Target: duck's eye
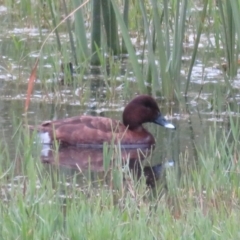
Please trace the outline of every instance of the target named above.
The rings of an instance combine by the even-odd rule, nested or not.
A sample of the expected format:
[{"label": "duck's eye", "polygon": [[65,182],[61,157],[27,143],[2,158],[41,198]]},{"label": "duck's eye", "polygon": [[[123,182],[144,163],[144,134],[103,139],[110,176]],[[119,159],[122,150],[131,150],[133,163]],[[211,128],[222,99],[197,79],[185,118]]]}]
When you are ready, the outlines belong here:
[{"label": "duck's eye", "polygon": [[144,105],[144,107],[151,109],[155,107],[149,102],[145,102]]}]

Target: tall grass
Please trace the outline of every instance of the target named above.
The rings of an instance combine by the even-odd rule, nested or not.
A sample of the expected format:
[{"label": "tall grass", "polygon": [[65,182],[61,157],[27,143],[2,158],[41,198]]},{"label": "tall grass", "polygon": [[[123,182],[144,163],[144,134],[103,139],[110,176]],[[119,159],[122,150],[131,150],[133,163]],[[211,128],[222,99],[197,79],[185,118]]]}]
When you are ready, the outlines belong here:
[{"label": "tall grass", "polygon": [[197,31],[197,36],[195,41],[192,55],[190,65],[188,72],[188,75],[186,80],[186,84],[185,95],[187,95],[190,81],[191,79],[192,71],[196,57],[198,49],[198,47],[200,39],[203,29],[203,25],[205,20],[208,3],[208,0],[207,0],[205,1],[204,2],[203,9],[201,15],[200,20]]},{"label": "tall grass", "polygon": [[[7,239],[183,239],[239,239],[239,233],[239,146],[239,123],[238,118],[232,117],[230,110],[226,112],[229,124],[224,125],[220,131],[217,125],[210,128],[203,146],[197,146],[197,160],[186,152],[181,154],[179,160],[174,168],[166,169],[166,177],[158,181],[154,189],[148,188],[145,183],[146,179],[142,174],[138,180],[133,177],[128,169],[122,169],[121,161],[121,152],[117,151],[118,159],[113,163],[111,150],[104,147],[104,181],[97,180],[95,184],[88,182],[84,184],[79,179],[79,172],[69,176],[64,169],[59,166],[50,166],[42,165],[38,152],[34,143],[34,138],[29,137],[28,133],[20,134],[14,134],[15,147],[14,151],[2,140],[0,146],[0,239]],[[122,36],[129,54],[129,59],[139,84],[137,89],[130,89],[132,95],[136,92],[146,92],[145,84],[146,76],[150,76],[148,80],[153,87],[152,94],[158,94],[158,90],[162,87],[162,95],[167,99],[173,98],[178,74],[180,75],[182,50],[177,48],[182,47],[186,14],[189,9],[188,1],[164,1],[162,6],[159,1],[141,1],[135,2],[141,11],[142,27],[144,31],[142,38],[146,38],[146,57],[148,64],[147,71],[143,73],[139,62],[139,58],[131,42],[129,31],[137,29],[128,29],[125,23],[117,1],[112,0],[113,6]],[[234,24],[231,41],[226,41],[225,54],[236,59],[238,47],[239,29],[238,2],[234,1],[224,2],[217,1],[222,5],[222,21],[230,21],[225,25]],[[194,66],[194,61],[198,51],[197,43],[205,27],[204,22],[200,22],[195,41],[194,53],[191,58],[191,66]],[[205,1],[200,15],[196,17],[197,21],[206,17],[209,2]],[[50,55],[57,50],[57,44],[44,48],[44,54]],[[217,87],[218,94],[212,96],[217,104],[221,93]],[[67,48],[63,43],[66,60],[70,55]],[[40,72],[39,78],[44,80],[45,72]],[[51,55],[51,61],[56,62],[59,58]],[[91,91],[91,83],[88,82],[87,94]],[[109,81],[109,93],[114,83]],[[41,90],[45,89],[49,86],[43,84]],[[81,49],[83,56],[87,55],[85,51]],[[44,59],[42,59],[42,69],[44,69]],[[28,6],[27,12],[34,9]],[[132,85],[126,80],[127,87]],[[223,39],[226,34],[221,31]],[[143,32],[137,28],[138,33]],[[61,89],[56,87],[56,92]],[[227,15],[227,11],[233,16]],[[135,25],[131,22],[129,26]],[[231,70],[229,74],[235,72]]]},{"label": "tall grass", "polygon": [[237,67],[238,54],[239,50],[237,50],[239,47],[235,39],[236,39],[236,26],[239,26],[239,23],[237,23],[237,20],[239,20],[239,5],[237,2],[233,4],[232,3],[234,2],[230,1],[225,3],[221,1],[218,1],[218,4],[223,27],[223,41],[225,53],[225,55],[227,62],[228,66],[227,71],[230,77],[232,78],[236,75]]},{"label": "tall grass", "polygon": [[[101,64],[100,59],[96,62],[93,60],[98,58],[101,49],[108,52],[103,39],[107,39],[108,45],[111,43],[114,54],[118,54],[119,45],[116,31],[119,26],[120,34],[124,40],[124,47],[129,55],[129,61],[133,69],[137,82],[137,90],[142,93],[147,92],[145,80],[151,85],[151,92],[154,96],[160,92],[163,97],[167,99],[180,98],[180,93],[183,83],[178,79],[182,79],[181,72],[184,40],[187,36],[190,28],[198,25],[195,43],[190,60],[190,65],[187,78],[185,84],[185,94],[188,94],[192,71],[199,50],[198,45],[202,35],[207,27],[207,23],[206,19],[212,19],[208,14],[215,13],[214,22],[219,21],[219,27],[216,23],[212,30],[215,36],[219,36],[220,43],[224,48],[224,52],[227,63],[227,77],[233,78],[236,74],[238,65],[239,41],[239,3],[236,1],[229,1],[225,2],[219,1],[214,2],[207,0],[203,2],[202,11],[193,18],[195,22],[191,25],[191,21],[187,20],[192,13],[190,7],[197,7],[198,3],[188,1],[184,0],[176,2],[172,1],[163,1],[163,3],[153,0],[148,3],[144,1],[140,1],[136,3],[129,3],[127,0],[122,7],[126,6],[124,12],[120,11],[121,2],[113,0],[108,2],[108,7],[101,7],[100,1],[96,1],[96,13],[90,8],[91,4],[75,13],[75,44],[71,39],[72,57],[76,63],[84,63],[84,68],[86,62],[91,62],[95,64]],[[21,1],[21,6],[25,6],[25,11],[33,18],[37,26],[41,29],[39,22],[40,18],[42,25],[50,23],[47,18],[51,18],[53,28],[60,21],[59,18],[67,7],[69,12],[80,4],[76,1],[72,1],[72,6],[65,6],[58,2],[53,1],[47,5],[49,9],[43,4],[32,4],[28,1]],[[146,39],[146,50],[144,59],[149,65],[145,68],[141,69],[138,63],[139,59],[136,55],[130,36],[134,32],[140,33],[139,39]],[[87,34],[89,30],[84,21],[90,25],[90,13],[94,19],[99,16],[96,22],[101,24],[101,9],[110,10],[104,15],[107,36],[101,39],[100,35],[104,36],[105,30],[99,26],[92,26],[92,58],[90,58],[90,50],[87,44],[88,40]],[[58,51],[62,52],[61,47],[61,41],[56,28],[56,40]],[[70,24],[68,22],[68,31],[70,37],[72,33]],[[116,22],[111,21],[111,25],[107,26],[107,22],[110,17]],[[37,11],[37,17],[33,14],[37,9],[42,11]],[[141,14],[136,13],[136,10],[140,8]],[[87,15],[84,10],[91,10]],[[134,22],[143,23],[135,26]],[[132,16],[128,19],[129,14]],[[134,5],[137,9],[133,9]],[[130,28],[134,26],[138,28]]]},{"label": "tall grass", "polygon": [[119,55],[120,51],[119,41],[118,32],[118,26],[116,21],[116,17],[114,13],[113,6],[112,8],[111,0],[106,0],[108,1],[101,1],[102,12],[104,25],[106,34],[106,36],[108,51],[114,55]]},{"label": "tall grass", "polygon": [[91,45],[92,55],[91,64],[94,65],[100,65],[100,58],[98,54],[100,46],[101,46],[101,1],[98,1],[94,0],[92,4],[92,24],[91,41]]},{"label": "tall grass", "polygon": [[[89,52],[87,40],[86,28],[84,24],[84,17],[82,9],[79,9],[75,14],[75,28],[76,46],[76,53],[79,59],[79,62],[83,62],[87,59],[89,59]],[[74,0],[73,3],[73,7],[76,8],[79,6],[79,2],[78,0]]]},{"label": "tall grass", "polygon": [[[34,157],[32,153],[36,147],[32,143],[33,139],[26,135],[16,136],[18,154],[13,162],[9,157],[7,146],[1,145],[2,150],[1,160],[6,164],[1,164],[0,173],[1,182],[0,225],[0,236],[4,239],[14,239],[18,238],[25,239],[63,239],[68,238],[94,239],[98,238],[129,239],[178,239],[182,238],[191,239],[209,239],[213,238],[222,239],[237,239],[239,232],[238,224],[239,206],[239,187],[238,174],[239,164],[237,160],[239,144],[238,140],[239,135],[237,130],[239,126],[238,119],[230,117],[230,127],[221,132],[217,131],[217,127],[212,127],[209,131],[210,139],[206,138],[206,144],[198,148],[199,158],[195,165],[190,162],[194,160],[186,154],[180,160],[175,168],[166,169],[166,183],[163,178],[157,185],[155,193],[145,185],[145,180],[143,176],[137,182],[126,170],[122,171],[121,161],[116,161],[113,168],[106,162],[108,185],[79,184],[77,171],[72,177],[63,173],[61,168],[42,165],[38,157]],[[105,148],[104,158],[111,158],[112,152]]]},{"label": "tall grass", "polygon": [[115,0],[112,0],[113,9],[114,9],[119,26],[121,30],[122,35],[125,43],[126,48],[128,52],[129,56],[135,76],[139,85],[139,90],[140,88],[141,92],[145,92],[146,90],[143,76],[141,72],[140,66],[138,63],[138,59],[134,50],[130,37],[129,32],[125,24],[122,16]]}]

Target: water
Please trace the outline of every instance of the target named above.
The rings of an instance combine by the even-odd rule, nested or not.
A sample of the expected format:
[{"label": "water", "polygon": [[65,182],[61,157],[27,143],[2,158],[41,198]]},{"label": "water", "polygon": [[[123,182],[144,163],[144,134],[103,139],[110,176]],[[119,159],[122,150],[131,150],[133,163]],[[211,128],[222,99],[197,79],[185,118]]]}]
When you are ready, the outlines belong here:
[{"label": "water", "polygon": [[[197,161],[197,157],[195,147],[200,146],[206,141],[209,131],[209,127],[215,123],[212,119],[214,115],[205,111],[201,112],[197,111],[193,103],[189,102],[170,106],[164,105],[161,110],[173,123],[176,127],[176,130],[165,129],[154,124],[146,124],[146,128],[153,134],[156,139],[156,146],[151,155],[141,163],[145,166],[151,166],[155,167],[171,160],[177,163],[180,155],[189,155],[188,162]],[[78,115],[87,114],[96,116],[99,115],[121,120],[121,116],[125,103],[120,94],[118,99],[108,99],[102,96],[97,99],[94,97],[90,98],[81,105],[81,101],[71,99],[71,91],[65,90],[64,94],[70,99],[56,104],[55,100],[52,103],[40,97],[40,91],[35,89],[35,95],[31,101],[30,108],[27,117],[28,124],[34,125],[50,119],[58,119]],[[60,164],[60,169],[63,174],[72,175],[80,172],[83,176],[78,180],[82,185],[88,180],[94,181],[96,179],[103,177],[103,160],[102,149],[76,149],[72,148],[58,151],[52,151],[49,146],[45,146],[35,151],[33,146],[33,151],[34,159],[45,164],[52,164],[53,169]],[[16,157],[16,139],[21,135],[21,131],[17,131],[26,120],[26,116],[23,111],[25,91],[24,87],[17,90],[13,88],[14,84],[6,82],[0,105],[2,114],[0,119],[1,129],[1,138],[5,143],[8,149],[10,157],[13,161]],[[90,168],[92,173],[89,177],[89,158],[95,159]],[[217,123],[220,129],[226,122],[222,120]],[[133,163],[137,158],[135,152]],[[93,96],[97,95],[94,89]],[[7,92],[9,97],[3,94]],[[25,161],[23,157],[20,161]],[[22,174],[18,170],[17,174]],[[46,166],[47,170],[50,167]],[[11,92],[11,98],[9,92]],[[172,113],[171,115],[166,113]]]},{"label": "water", "polygon": [[[3,146],[7,148],[10,158],[13,162],[18,156],[16,143],[21,133],[22,124],[27,123],[32,125],[39,124],[43,121],[85,114],[105,116],[116,119],[121,119],[121,115],[125,105],[136,93],[136,84],[131,71],[126,75],[128,66],[125,62],[113,65],[117,69],[110,69],[111,77],[104,71],[100,74],[94,75],[88,70],[83,69],[74,77],[75,81],[74,85],[63,86],[57,82],[60,70],[58,59],[58,53],[53,51],[51,55],[45,55],[39,65],[38,75],[27,116],[24,112],[24,105],[26,96],[27,84],[31,69],[39,54],[40,44],[39,38],[46,36],[47,30],[30,29],[15,27],[5,30],[6,35],[1,35],[0,82],[0,137]],[[167,130],[153,124],[146,124],[147,129],[156,137],[156,146],[151,156],[143,165],[148,166],[157,166],[170,160],[179,161],[179,156],[188,156],[189,163],[197,160],[196,146],[200,147],[207,141],[210,127],[217,125],[220,132],[228,128],[229,118],[229,109],[232,115],[236,114],[238,109],[238,103],[224,98],[227,92],[223,71],[218,66],[219,64],[214,62],[214,52],[208,49],[207,53],[203,47],[193,69],[189,93],[186,101],[181,95],[179,103],[167,104],[158,100],[162,113],[168,117],[176,126],[176,130]],[[87,164],[85,150],[75,150],[58,152],[63,156],[59,157],[62,171],[68,174],[87,171]],[[190,41],[186,47],[187,50],[183,59],[182,73],[180,77],[182,94],[185,89],[185,81],[193,42]],[[95,153],[91,158],[99,159],[92,168],[92,172],[101,175],[103,170],[103,159],[101,151],[89,150],[88,155]],[[36,159],[45,163],[56,163],[54,158],[44,156],[48,150],[41,150],[36,152]],[[239,99],[238,89],[240,76],[238,72],[237,76],[231,83],[236,90],[235,101]],[[55,42],[53,37],[48,43],[47,47],[51,47],[51,41]],[[215,102],[214,96],[219,96]],[[78,159],[75,162],[73,156]],[[16,173],[21,175],[21,171]],[[93,178],[97,178],[95,174]]]}]

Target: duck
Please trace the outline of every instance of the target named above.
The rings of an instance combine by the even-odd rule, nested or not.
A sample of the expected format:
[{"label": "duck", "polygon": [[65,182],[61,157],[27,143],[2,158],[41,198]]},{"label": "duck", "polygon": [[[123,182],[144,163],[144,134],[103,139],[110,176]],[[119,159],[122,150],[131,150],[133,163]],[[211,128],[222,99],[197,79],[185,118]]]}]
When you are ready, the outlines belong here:
[{"label": "duck", "polygon": [[112,144],[121,144],[122,147],[126,148],[147,147],[155,144],[155,140],[153,136],[143,125],[145,123],[154,123],[169,129],[175,129],[175,126],[164,118],[161,113],[158,105],[155,99],[149,95],[138,95],[129,102],[124,109],[122,116],[122,121],[100,116],[89,116],[85,115],[50,121],[46,121],[36,127],[30,126],[37,130],[41,135],[41,142],[44,144],[53,144],[56,140],[61,146],[70,145],[89,147],[101,147],[105,143]]}]

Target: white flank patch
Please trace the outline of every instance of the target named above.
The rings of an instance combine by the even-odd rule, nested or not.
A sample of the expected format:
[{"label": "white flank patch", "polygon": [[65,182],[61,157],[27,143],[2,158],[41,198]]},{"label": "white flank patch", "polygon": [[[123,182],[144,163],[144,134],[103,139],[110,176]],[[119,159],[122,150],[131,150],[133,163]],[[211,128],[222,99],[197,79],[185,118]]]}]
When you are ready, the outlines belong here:
[{"label": "white flank patch", "polygon": [[41,143],[46,144],[50,144],[51,143],[51,139],[49,133],[47,132],[41,133],[43,132],[39,133],[39,138],[40,136]]}]

